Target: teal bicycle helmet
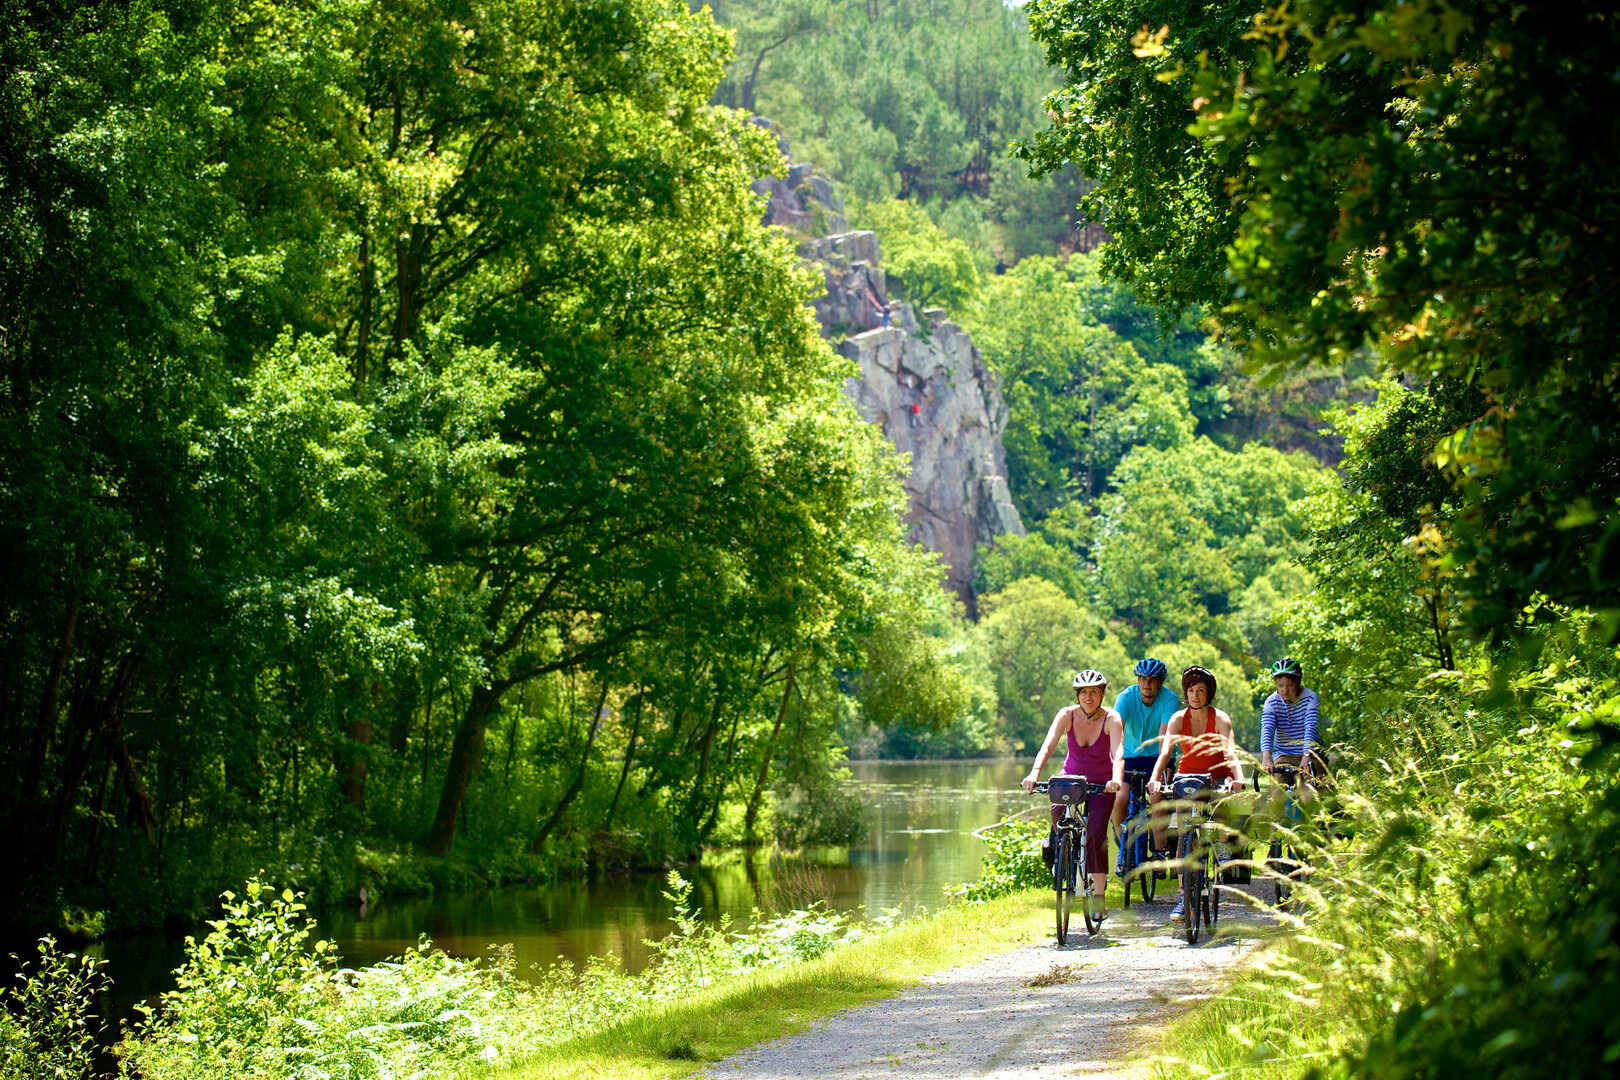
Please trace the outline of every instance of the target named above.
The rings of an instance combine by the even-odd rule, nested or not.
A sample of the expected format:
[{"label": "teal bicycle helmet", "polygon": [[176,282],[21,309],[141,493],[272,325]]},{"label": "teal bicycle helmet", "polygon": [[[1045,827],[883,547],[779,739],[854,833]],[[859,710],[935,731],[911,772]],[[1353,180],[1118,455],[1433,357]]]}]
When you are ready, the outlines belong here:
[{"label": "teal bicycle helmet", "polygon": [[1302,667],[1298,660],[1291,657],[1286,657],[1271,664],[1270,673],[1273,678],[1286,675],[1302,681]]}]

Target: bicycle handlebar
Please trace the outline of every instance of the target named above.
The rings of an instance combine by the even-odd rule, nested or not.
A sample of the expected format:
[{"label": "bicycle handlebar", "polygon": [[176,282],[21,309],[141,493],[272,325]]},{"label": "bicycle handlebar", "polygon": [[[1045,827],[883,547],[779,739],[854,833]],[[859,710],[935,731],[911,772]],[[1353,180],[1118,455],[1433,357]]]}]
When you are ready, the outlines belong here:
[{"label": "bicycle handlebar", "polygon": [[[1093,782],[1082,778],[1055,777],[1052,779],[1077,780],[1084,781],[1084,795],[1107,794],[1106,784]],[[1049,792],[1050,785],[1049,781],[1037,781],[1030,793],[1035,794],[1044,794]]]}]

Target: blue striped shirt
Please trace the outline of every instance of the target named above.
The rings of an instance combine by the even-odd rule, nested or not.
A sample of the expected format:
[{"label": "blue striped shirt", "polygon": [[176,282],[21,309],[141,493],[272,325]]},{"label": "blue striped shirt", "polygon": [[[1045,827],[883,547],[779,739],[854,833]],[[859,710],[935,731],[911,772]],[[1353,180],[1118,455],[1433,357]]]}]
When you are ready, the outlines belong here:
[{"label": "blue striped shirt", "polygon": [[1306,747],[1316,747],[1319,712],[1318,696],[1311,690],[1303,688],[1299,700],[1290,707],[1278,693],[1274,692],[1266,698],[1262,708],[1261,729],[1261,754],[1303,754]]}]

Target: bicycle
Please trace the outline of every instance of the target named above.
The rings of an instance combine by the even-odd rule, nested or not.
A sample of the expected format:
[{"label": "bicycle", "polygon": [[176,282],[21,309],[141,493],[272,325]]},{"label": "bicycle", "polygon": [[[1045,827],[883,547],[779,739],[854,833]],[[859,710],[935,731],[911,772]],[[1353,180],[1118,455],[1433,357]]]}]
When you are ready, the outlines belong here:
[{"label": "bicycle", "polygon": [[[1165,875],[1163,869],[1152,856],[1151,810],[1144,786],[1150,773],[1136,770],[1126,770],[1125,777],[1129,793],[1125,818],[1115,830],[1117,856],[1115,874],[1122,879],[1125,908],[1130,907],[1132,882],[1137,882],[1143,903],[1152,902],[1155,893],[1157,880]],[[1150,862],[1156,864],[1150,869],[1143,869]]]},{"label": "bicycle", "polygon": [[1174,827],[1179,834],[1178,861],[1181,867],[1181,888],[1185,918],[1184,931],[1188,944],[1197,944],[1201,922],[1213,934],[1219,918],[1219,868],[1217,862],[1217,845],[1213,840],[1206,842],[1202,836],[1212,816],[1212,798],[1204,796],[1230,792],[1230,781],[1224,781],[1217,787],[1212,787],[1210,773],[1196,774],[1177,774],[1173,781],[1174,798],[1180,805],[1175,809]]},{"label": "bicycle", "polygon": [[[1294,882],[1303,876],[1304,864],[1295,845],[1274,833],[1268,849],[1267,864],[1275,892],[1275,905],[1278,910],[1286,910],[1290,903]],[[1301,805],[1296,798],[1300,770],[1292,766],[1278,765],[1273,768],[1273,780],[1285,789],[1283,816],[1290,824],[1297,825],[1302,819]]]},{"label": "bicycle", "polygon": [[1106,792],[1105,785],[1091,782],[1082,777],[1059,775],[1035,784],[1033,792],[1048,794],[1050,804],[1065,806],[1063,815],[1056,824],[1053,866],[1053,880],[1056,903],[1056,941],[1059,946],[1066,944],[1071,908],[1077,889],[1077,877],[1083,883],[1081,908],[1088,935],[1095,935],[1099,925],[1091,903],[1094,895],[1090,872],[1077,872],[1077,862],[1083,860],[1087,837],[1085,809],[1089,796]]}]

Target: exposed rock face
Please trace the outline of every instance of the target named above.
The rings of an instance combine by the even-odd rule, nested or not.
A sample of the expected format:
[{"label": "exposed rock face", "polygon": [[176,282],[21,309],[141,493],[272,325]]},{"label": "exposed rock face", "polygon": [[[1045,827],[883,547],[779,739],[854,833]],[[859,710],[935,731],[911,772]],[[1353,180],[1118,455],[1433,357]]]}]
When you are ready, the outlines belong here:
[{"label": "exposed rock face", "polygon": [[840,196],[830,182],[803,163],[790,164],[787,181],[764,177],[753,188],[769,198],[765,221],[804,234],[799,253],[822,269],[827,292],[813,302],[824,335],[859,366],[859,375],[847,381],[845,391],[868,421],[881,425],[886,436],[912,460],[908,480],[910,538],[939,553],[947,581],[973,614],[975,608],[971,582],[975,547],[1005,533],[1024,534],[1022,522],[1010,499],[1002,437],[1008,414],[994,375],[985,367],[969,336],[938,309],[925,310],[921,324],[908,303],[890,300],[876,235],[869,231],[849,231]]}]

